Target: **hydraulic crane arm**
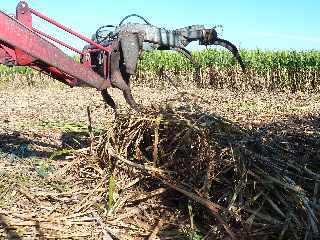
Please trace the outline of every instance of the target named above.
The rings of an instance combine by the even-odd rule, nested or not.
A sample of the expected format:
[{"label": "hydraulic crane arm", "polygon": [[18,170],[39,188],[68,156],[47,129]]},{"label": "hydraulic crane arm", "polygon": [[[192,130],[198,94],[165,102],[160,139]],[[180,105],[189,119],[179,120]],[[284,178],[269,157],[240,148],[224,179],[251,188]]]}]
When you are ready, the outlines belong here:
[{"label": "hydraulic crane arm", "polygon": [[[220,45],[231,51],[244,70],[244,65],[236,47],[228,41],[218,38],[215,28],[207,29],[200,25],[196,25],[170,31],[152,25],[143,18],[135,14],[127,16],[110,32],[111,25],[104,26],[98,29],[91,40],[86,37],[70,29],[29,7],[27,3],[23,1],[18,4],[16,11],[16,16],[12,17],[0,10],[0,63],[9,66],[28,66],[45,73],[70,86],[81,86],[85,84],[100,90],[105,101],[115,109],[116,105],[106,88],[115,87],[122,90],[127,103],[138,112],[140,107],[136,103],[131,93],[130,82],[130,76],[135,74],[138,60],[142,50],[177,50],[189,59],[196,66],[196,62],[192,57],[191,53],[184,48],[192,41],[199,41],[200,45]],[[79,50],[56,38],[33,27],[32,22],[32,16],[36,16],[79,38],[87,43],[83,50]],[[80,63],[68,56],[51,42],[59,44],[79,54],[80,58]],[[132,16],[140,17],[145,23],[124,23],[124,20]]]}]

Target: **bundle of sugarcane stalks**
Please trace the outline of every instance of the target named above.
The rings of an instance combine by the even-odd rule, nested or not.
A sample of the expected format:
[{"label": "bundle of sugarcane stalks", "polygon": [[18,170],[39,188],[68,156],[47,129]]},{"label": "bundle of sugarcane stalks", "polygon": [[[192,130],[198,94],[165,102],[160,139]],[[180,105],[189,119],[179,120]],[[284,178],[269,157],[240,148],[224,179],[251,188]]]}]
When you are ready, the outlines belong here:
[{"label": "bundle of sugarcane stalks", "polygon": [[[318,146],[311,144],[305,157],[297,158],[297,153],[307,140],[302,140],[301,146],[288,142],[290,147],[286,147],[273,141],[274,137],[268,129],[252,132],[220,117],[189,108],[187,103],[176,107],[168,106],[142,114],[119,113],[110,129],[100,137],[97,150],[101,167],[107,172],[108,200],[109,213],[122,217],[124,233],[134,236],[147,236],[151,239],[284,239],[316,239],[320,237],[319,217],[320,213],[319,190],[320,165],[319,156],[315,156]],[[283,139],[278,140],[282,143]]]}]

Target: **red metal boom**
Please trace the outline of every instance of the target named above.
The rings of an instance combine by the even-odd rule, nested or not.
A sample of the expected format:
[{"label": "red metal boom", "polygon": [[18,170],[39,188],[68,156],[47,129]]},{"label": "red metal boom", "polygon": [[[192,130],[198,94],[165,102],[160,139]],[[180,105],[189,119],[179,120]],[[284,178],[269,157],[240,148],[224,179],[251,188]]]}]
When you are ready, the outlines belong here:
[{"label": "red metal boom", "polygon": [[[76,86],[85,83],[100,90],[104,89],[111,86],[108,75],[103,77],[96,73],[91,69],[90,56],[87,51],[81,51],[39,30],[32,27],[32,14],[33,14],[53,24],[59,28],[93,45],[99,49],[105,51],[106,56],[111,51],[111,47],[105,47],[81,35],[34,10],[29,8],[26,2],[20,2],[17,7],[16,18],[11,17],[0,10],[0,64],[29,66],[44,72],[61,81],[71,86]],[[81,58],[87,59],[83,64],[78,63],[71,58],[45,38],[49,39],[80,54]]]}]

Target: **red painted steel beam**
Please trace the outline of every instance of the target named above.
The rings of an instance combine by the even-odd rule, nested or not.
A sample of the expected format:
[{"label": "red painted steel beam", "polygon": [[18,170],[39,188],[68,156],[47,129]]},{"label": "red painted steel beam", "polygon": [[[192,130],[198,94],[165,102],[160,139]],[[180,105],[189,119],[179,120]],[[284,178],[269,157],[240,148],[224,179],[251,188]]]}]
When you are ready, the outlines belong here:
[{"label": "red painted steel beam", "polygon": [[35,28],[32,28],[32,30],[40,35],[41,35],[61,45],[81,55],[83,54],[83,52],[63,42],[58,39],[55,38]]},{"label": "red painted steel beam", "polygon": [[67,48],[82,55],[82,51],[80,51],[77,49],[47,34],[37,29],[32,27],[32,14],[31,10],[26,2],[22,1],[17,5],[16,12],[16,19],[23,24],[39,34]]},{"label": "red painted steel beam", "polygon": [[1,41],[10,47],[14,47],[23,51],[32,57],[48,65],[56,68],[68,75],[74,78],[84,82],[91,86],[101,90],[111,86],[110,81],[103,78],[92,70],[74,61],[57,47],[43,38],[33,31],[15,19],[0,11],[0,41]]},{"label": "red painted steel beam", "polygon": [[29,8],[31,13],[44,20],[50,23],[67,32],[87,42],[101,50],[105,51],[109,51],[107,48],[101,45],[86,37],[78,33],[63,25],[50,18],[35,10],[31,8]]}]

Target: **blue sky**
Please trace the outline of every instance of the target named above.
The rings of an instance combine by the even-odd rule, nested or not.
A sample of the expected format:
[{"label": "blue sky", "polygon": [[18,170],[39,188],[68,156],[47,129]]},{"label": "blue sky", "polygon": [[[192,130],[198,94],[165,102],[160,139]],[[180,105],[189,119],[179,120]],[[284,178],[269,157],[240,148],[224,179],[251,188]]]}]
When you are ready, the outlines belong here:
[{"label": "blue sky", "polygon": [[[178,28],[194,24],[204,24],[207,28],[217,25],[223,25],[222,37],[234,43],[240,48],[253,49],[269,49],[273,50],[284,49],[306,50],[313,49],[320,50],[320,12],[320,1],[314,0],[271,0],[265,1],[241,0],[201,0],[196,1],[170,0],[153,1],[139,0],[115,0],[111,1],[93,0],[56,0],[52,1],[36,0],[29,0],[28,2],[31,7],[89,37],[94,33],[99,26],[109,24],[118,24],[123,17],[132,13],[136,13],[146,17],[152,24],[170,29]],[[35,25],[39,28],[63,39],[81,49],[84,43],[62,33],[35,18]],[[18,1],[7,0],[1,2],[0,9],[8,13],[14,13]]]}]

